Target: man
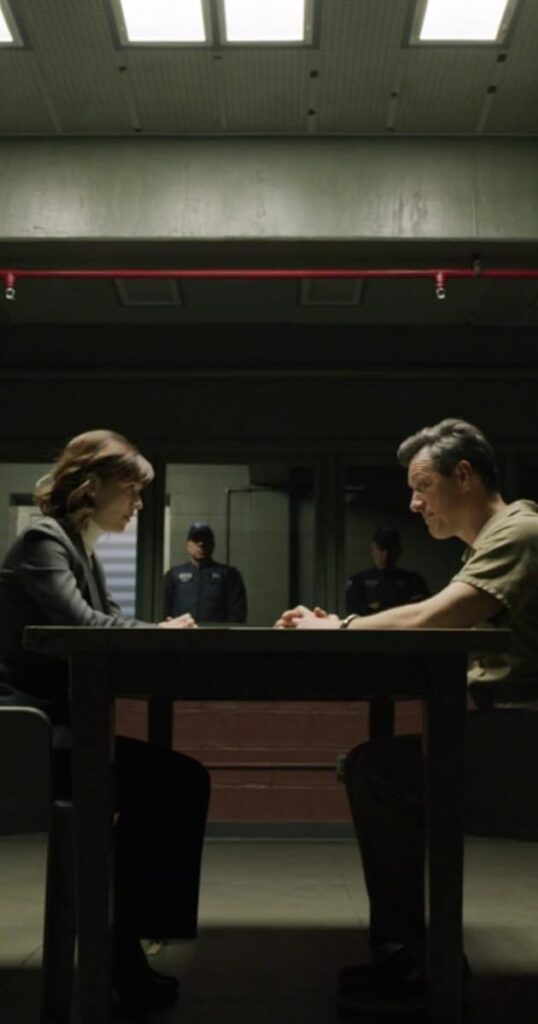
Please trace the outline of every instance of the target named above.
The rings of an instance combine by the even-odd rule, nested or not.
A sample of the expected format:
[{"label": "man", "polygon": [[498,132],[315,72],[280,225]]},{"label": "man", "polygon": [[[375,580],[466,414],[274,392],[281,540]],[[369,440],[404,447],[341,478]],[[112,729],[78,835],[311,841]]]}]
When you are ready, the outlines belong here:
[{"label": "man", "polygon": [[245,622],[247,615],[246,591],[242,577],[238,569],[214,561],[212,557],[215,545],[214,532],[207,523],[195,522],[189,528],[186,541],[186,550],[190,561],[172,567],[165,575],[165,615],[172,617],[189,612],[199,624],[210,623]]},{"label": "man", "polygon": [[[467,727],[466,776],[466,822],[479,821],[478,832],[494,834],[496,801],[501,796],[515,800],[514,834],[523,833],[525,808],[519,797],[527,779],[536,780],[538,769],[538,505],[524,500],[506,504],[500,493],[494,452],[481,431],[466,422],[449,418],[406,439],[398,449],[398,460],[407,468],[412,510],[421,515],[431,535],[439,540],[457,536],[467,545],[462,567],[440,593],[421,601],[362,618],[353,614],[342,620],[317,608],[312,611],[301,606],[284,613],[277,624],[282,628],[376,629],[411,628],[470,628],[484,623],[512,629],[513,644],[509,654],[473,658],[469,667],[470,693],[480,712],[469,713]],[[382,1012],[390,1005],[408,1009],[423,1002],[425,995],[423,776],[420,737],[405,736],[368,743],[353,749],[346,760],[346,780],[371,906],[371,932],[375,962],[371,965],[354,965],[341,971],[338,1006],[345,1011]]]},{"label": "man", "polygon": [[397,563],[402,551],[401,536],[396,528],[386,525],[378,528],[373,535],[370,545],[370,553],[374,567],[357,573],[348,579],[346,587],[346,613],[356,613],[362,615],[370,615],[377,611],[421,600],[430,594],[425,582],[418,573],[398,568]]}]

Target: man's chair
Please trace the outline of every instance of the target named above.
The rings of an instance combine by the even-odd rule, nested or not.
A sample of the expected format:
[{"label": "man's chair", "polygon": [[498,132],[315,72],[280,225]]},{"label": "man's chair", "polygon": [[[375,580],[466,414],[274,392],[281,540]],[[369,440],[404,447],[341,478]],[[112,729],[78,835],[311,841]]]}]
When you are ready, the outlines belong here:
[{"label": "man's chair", "polygon": [[0,835],[48,832],[48,838],[40,1024],[68,1024],[70,1018],[76,925],[75,918],[72,805],[68,802],[52,800],[52,738],[50,722],[41,711],[28,707],[0,706]]}]

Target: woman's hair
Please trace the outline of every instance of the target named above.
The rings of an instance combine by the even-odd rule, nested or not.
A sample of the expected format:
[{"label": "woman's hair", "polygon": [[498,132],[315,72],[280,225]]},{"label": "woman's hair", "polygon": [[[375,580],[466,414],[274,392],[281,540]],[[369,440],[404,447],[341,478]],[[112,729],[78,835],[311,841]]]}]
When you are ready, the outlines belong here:
[{"label": "woman's hair", "polygon": [[33,498],[43,513],[52,516],[74,530],[80,530],[92,515],[94,504],[93,491],[96,482],[113,480],[147,484],[154,478],[153,467],[141,454],[137,448],[124,437],[112,431],[101,429],[83,433],[70,440],[58,457],[51,470],[37,482]]},{"label": "woman's hair", "polygon": [[446,419],[433,426],[426,427],[404,440],[398,449],[397,455],[400,465],[407,467],[416,454],[423,449],[426,449],[434,469],[442,475],[449,476],[459,461],[466,459],[481,479],[486,491],[494,494],[499,488],[498,471],[494,451],[482,432],[475,426],[465,421],[456,419]]}]

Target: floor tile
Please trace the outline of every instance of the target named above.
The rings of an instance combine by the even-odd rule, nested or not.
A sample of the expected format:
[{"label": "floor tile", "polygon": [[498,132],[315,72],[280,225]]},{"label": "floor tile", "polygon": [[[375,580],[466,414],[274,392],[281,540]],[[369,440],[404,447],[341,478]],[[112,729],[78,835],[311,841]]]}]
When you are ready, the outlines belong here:
[{"label": "floor tile", "polygon": [[[337,1019],[334,998],[337,973],[343,964],[366,959],[368,907],[356,846],[350,842],[213,841],[205,845],[199,935],[195,942],[168,942],[151,962],[155,967],[181,976],[181,1000],[177,1008],[148,1017],[148,1024],[333,1024]],[[535,1024],[538,1004],[538,844],[473,839],[466,844],[465,941],[474,976],[468,993],[467,1024]],[[43,837],[0,840],[0,873],[10,884],[0,887],[0,1018],[3,1024],[36,1024],[39,999],[41,940],[45,852]],[[416,1024],[407,1015],[404,1024]],[[391,1024],[388,1018],[374,1024]],[[363,1016],[359,1024],[371,1024]]]}]

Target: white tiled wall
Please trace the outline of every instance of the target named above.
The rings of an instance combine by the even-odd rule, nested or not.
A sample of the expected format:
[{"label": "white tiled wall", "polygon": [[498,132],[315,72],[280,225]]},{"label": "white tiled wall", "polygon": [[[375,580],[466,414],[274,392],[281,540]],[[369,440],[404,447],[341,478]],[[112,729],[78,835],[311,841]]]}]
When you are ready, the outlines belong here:
[{"label": "white tiled wall", "polygon": [[[279,490],[255,490],[248,493],[233,493],[231,497],[230,534],[230,563],[240,569],[247,589],[249,625],[270,625],[287,605],[289,592],[289,514],[287,493]],[[167,492],[170,502],[169,526],[170,532],[169,557],[171,565],[186,561],[185,544],[187,531],[193,521],[209,522],[215,534],[216,544],[214,556],[217,561],[226,561],[226,495],[228,489],[250,488],[249,466],[217,465],[173,465],[167,467]]]},{"label": "white tiled wall", "polygon": [[23,524],[17,520],[16,511],[10,503],[12,494],[31,495],[38,479],[46,473],[50,467],[42,464],[0,464],[0,558],[4,555],[10,544]]}]

